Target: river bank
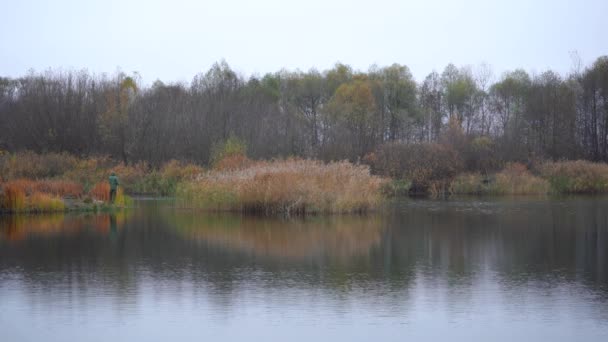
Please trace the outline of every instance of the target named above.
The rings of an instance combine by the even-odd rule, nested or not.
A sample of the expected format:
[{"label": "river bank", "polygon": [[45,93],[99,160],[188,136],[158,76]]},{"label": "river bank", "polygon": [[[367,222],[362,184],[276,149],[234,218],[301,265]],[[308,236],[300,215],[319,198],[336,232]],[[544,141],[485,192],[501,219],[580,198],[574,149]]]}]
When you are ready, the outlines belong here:
[{"label": "river bank", "polygon": [[[78,158],[65,154],[38,154],[27,152],[0,157],[0,213],[29,213],[108,210],[130,207],[130,196],[145,194],[155,197],[166,196],[177,197],[178,207],[211,211],[226,211],[270,215],[297,215],[343,213],[363,213],[377,209],[386,198],[398,196],[424,196],[435,197],[455,195],[496,196],[583,194],[595,194],[608,193],[608,164],[585,161],[573,161],[521,163],[507,163],[490,171],[472,171],[449,167],[452,159],[440,148],[430,146],[422,153],[393,151],[389,154],[370,157],[360,165],[345,161],[328,163],[316,160],[294,158],[283,160],[251,160],[239,151],[224,154],[208,167],[176,161],[171,161],[159,167],[152,167],[143,162],[127,165],[114,161],[108,157]],[[115,171],[121,181],[115,204],[109,205],[109,187],[106,176]]]}]

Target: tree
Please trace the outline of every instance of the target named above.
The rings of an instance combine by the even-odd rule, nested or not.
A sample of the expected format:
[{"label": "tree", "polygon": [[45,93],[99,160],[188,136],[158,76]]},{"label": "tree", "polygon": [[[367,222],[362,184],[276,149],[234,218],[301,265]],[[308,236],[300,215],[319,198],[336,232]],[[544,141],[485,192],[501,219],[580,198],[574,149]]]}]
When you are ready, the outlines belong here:
[{"label": "tree", "polygon": [[437,72],[431,72],[425,79],[420,90],[420,96],[421,108],[424,117],[427,135],[425,135],[428,142],[436,141],[439,136],[443,117],[442,105],[444,93],[443,92],[441,80]]},{"label": "tree", "polygon": [[345,124],[350,132],[351,140],[343,143],[354,144],[354,150],[350,154],[351,158],[361,157],[366,153],[373,149],[373,114],[376,109],[371,82],[363,76],[354,77],[353,81],[342,84],[336,91],[331,101],[330,107],[336,121]]},{"label": "tree", "polygon": [[138,87],[134,77],[127,76],[122,73],[117,75],[114,86],[106,91],[106,109],[101,115],[99,121],[99,128],[103,139],[110,148],[118,153],[125,164],[128,163],[129,123],[129,111],[132,104],[138,91]]},{"label": "tree", "polygon": [[381,141],[393,141],[402,138],[410,123],[415,117],[417,113],[417,93],[416,84],[409,69],[405,66],[396,64],[377,70],[370,70],[370,76],[377,81],[378,89],[375,96],[380,114],[382,131],[381,134]]},{"label": "tree", "polygon": [[297,73],[288,75],[287,82],[287,101],[295,107],[298,113],[306,122],[309,127],[310,135],[310,144],[313,154],[317,152],[317,148],[319,143],[319,123],[320,109],[325,98],[325,80],[321,74],[315,69],[311,69],[308,73]]}]

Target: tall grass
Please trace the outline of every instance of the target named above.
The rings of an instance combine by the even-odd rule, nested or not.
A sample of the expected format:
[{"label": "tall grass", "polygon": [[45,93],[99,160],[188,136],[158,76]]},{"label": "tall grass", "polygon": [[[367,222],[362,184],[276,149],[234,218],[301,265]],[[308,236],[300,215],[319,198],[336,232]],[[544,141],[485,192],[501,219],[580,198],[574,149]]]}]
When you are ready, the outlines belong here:
[{"label": "tall grass", "polygon": [[10,182],[3,185],[3,194],[0,203],[0,208],[10,212],[48,212],[61,211],[65,210],[64,202],[56,195],[50,193],[38,192],[31,192],[27,193],[22,186]]},{"label": "tall grass", "polygon": [[549,193],[550,189],[550,184],[545,179],[535,176],[527,169],[525,165],[518,163],[510,163],[500,172],[496,176],[495,182],[490,183],[492,189],[491,193],[498,195],[539,195]]},{"label": "tall grass", "polygon": [[177,196],[182,206],[218,211],[232,211],[269,214],[351,213],[372,210],[378,206],[381,200],[380,190],[384,180],[370,174],[368,167],[356,165],[346,162],[335,162],[327,164],[318,161],[297,159],[289,159],[264,162],[256,162],[244,168],[232,171],[213,170],[200,175],[196,180],[182,183],[178,188]]},{"label": "tall grass", "polygon": [[451,184],[449,193],[456,194],[499,195],[544,195],[549,193],[551,189],[548,181],[534,175],[527,169],[525,165],[518,163],[510,163],[501,171],[490,178],[481,176],[480,174],[467,174],[459,175]]},{"label": "tall grass", "polygon": [[548,162],[541,165],[540,170],[541,175],[549,181],[554,192],[559,193],[604,193],[608,192],[608,164],[578,160],[576,161]]},{"label": "tall grass", "polygon": [[18,179],[2,183],[2,195],[0,198],[0,207],[4,210],[12,212],[43,212],[64,210],[65,206],[61,198],[64,197],[80,197],[82,194],[82,186],[77,183],[59,180],[40,180]]}]

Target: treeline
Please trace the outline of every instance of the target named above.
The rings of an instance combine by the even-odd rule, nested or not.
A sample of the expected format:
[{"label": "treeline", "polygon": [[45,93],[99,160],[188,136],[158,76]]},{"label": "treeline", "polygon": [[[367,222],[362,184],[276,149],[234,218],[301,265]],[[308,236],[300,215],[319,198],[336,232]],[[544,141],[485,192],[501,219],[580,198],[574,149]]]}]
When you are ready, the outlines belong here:
[{"label": "treeline", "polygon": [[552,71],[531,75],[523,70],[507,72],[494,81],[489,67],[459,68],[450,64],[440,73],[432,72],[420,84],[414,80],[407,66],[396,64],[386,67],[372,67],[366,72],[359,72],[344,64],[336,64],[330,71],[285,71],[246,78],[232,70],[225,62],[217,63],[207,72],[195,76],[190,84],[165,84],[158,80],[150,87],[143,87],[138,74],[93,75],[87,72],[60,71],[34,72],[16,79],[0,77],[0,149],[11,151],[66,152],[81,156],[104,154],[129,163],[145,160],[155,166],[172,158],[208,164],[214,147],[234,136],[247,143],[247,154],[253,158],[300,156],[327,160],[348,159],[356,161],[389,142],[412,143],[439,141],[455,122],[469,140],[480,137],[490,138],[494,147],[493,155],[504,161],[525,161],[531,158],[608,160],[608,56],[603,56],[587,67],[563,77]]}]

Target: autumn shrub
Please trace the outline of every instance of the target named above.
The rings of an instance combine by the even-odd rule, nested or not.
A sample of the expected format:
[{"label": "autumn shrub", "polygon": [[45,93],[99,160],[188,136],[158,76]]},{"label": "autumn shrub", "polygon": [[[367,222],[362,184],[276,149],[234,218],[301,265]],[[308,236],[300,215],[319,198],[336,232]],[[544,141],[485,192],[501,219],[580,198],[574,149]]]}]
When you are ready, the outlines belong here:
[{"label": "autumn shrub", "polygon": [[382,198],[380,190],[384,180],[370,174],[368,167],[347,162],[336,162],[325,164],[320,161],[293,159],[263,162],[257,162],[243,169],[232,171],[211,170],[199,176],[196,180],[182,183],[178,187],[177,196],[182,206],[221,211],[233,211],[270,214],[295,214],[363,212],[374,209],[378,206]]},{"label": "autumn shrub", "polygon": [[551,185],[553,192],[558,193],[603,193],[608,192],[608,164],[604,163],[596,163],[588,161],[579,160],[575,161],[547,162],[538,167],[543,178],[547,179]]},{"label": "autumn shrub", "polygon": [[428,143],[410,144],[390,143],[382,146],[374,153],[373,157],[367,157],[372,160],[372,170],[377,174],[395,179],[400,179],[407,180],[411,182],[410,192],[439,192],[446,191],[452,179],[463,170],[463,162],[459,154],[453,149],[447,145]]}]

